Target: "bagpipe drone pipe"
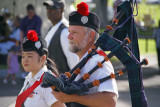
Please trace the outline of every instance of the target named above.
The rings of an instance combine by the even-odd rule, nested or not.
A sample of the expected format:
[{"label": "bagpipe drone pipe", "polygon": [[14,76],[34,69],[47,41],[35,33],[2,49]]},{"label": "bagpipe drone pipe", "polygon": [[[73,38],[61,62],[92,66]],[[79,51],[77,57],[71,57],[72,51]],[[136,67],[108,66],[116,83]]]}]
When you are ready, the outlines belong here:
[{"label": "bagpipe drone pipe", "polygon": [[[90,88],[94,87],[95,86],[99,86],[99,84],[110,79],[115,78],[119,76],[121,76],[125,74],[126,72],[127,74],[127,70],[126,68],[118,71],[114,74],[112,73],[108,76],[105,77],[98,80],[95,79],[95,80],[89,83],[85,84],[83,83],[87,78],[85,77],[88,77],[89,79],[89,74],[90,76],[93,72],[93,69],[97,68],[95,66],[92,70],[85,74],[77,81],[67,82],[69,81],[69,77],[68,79],[67,77],[63,75],[64,77],[56,78],[53,74],[52,72],[45,72],[44,77],[43,75],[43,80],[42,87],[52,87],[53,90],[57,91],[61,91],[67,94],[70,94],[85,95],[85,92],[88,92]],[[147,59],[143,59],[139,64],[136,65],[139,67],[143,66],[141,65],[146,65],[148,64],[148,60]],[[112,54],[111,52],[110,54]],[[86,76],[87,74],[88,76]],[[65,81],[64,79],[65,78]]]},{"label": "bagpipe drone pipe", "polygon": [[[92,48],[91,51],[88,51],[88,55],[81,60],[73,69],[68,72],[64,73],[66,74],[61,74],[59,78],[56,78],[52,73],[46,72],[43,77],[43,83],[40,85],[43,87],[52,87],[52,89],[56,90],[61,91],[67,94],[72,94],[83,95],[91,88],[95,86],[97,86],[102,82],[109,80],[107,79],[115,78],[119,75],[120,76],[124,73],[128,73],[128,78],[132,103],[132,107],[147,107],[148,105],[143,86],[142,77],[142,69],[141,67],[144,63],[145,65],[148,63],[146,59],[141,62],[139,60],[139,51],[137,43],[137,38],[136,31],[133,27],[134,36],[131,35],[131,29],[127,29],[132,21],[132,13],[131,11],[132,9],[130,5],[130,2],[126,1],[125,0],[118,8],[119,13],[117,14],[116,18],[114,18],[112,23],[109,27],[108,25],[107,28],[102,34]],[[97,69],[101,67],[102,67],[103,63],[113,57],[114,56],[115,56],[123,63],[125,67],[126,68],[116,73],[106,77],[99,80],[96,80],[90,83],[86,84],[82,83],[87,79],[88,79],[91,74]],[[105,56],[103,62],[98,62],[98,64],[90,71],[77,81],[73,81],[76,77],[80,72],[80,71],[86,63],[88,59],[94,55],[98,47],[99,47],[104,51],[111,51],[106,58]],[[113,30],[116,25],[122,26],[116,30],[112,38],[108,33]],[[127,36],[131,39],[131,43],[130,43],[130,39],[126,38]],[[129,44],[129,42],[131,47],[132,48],[128,48]]]}]

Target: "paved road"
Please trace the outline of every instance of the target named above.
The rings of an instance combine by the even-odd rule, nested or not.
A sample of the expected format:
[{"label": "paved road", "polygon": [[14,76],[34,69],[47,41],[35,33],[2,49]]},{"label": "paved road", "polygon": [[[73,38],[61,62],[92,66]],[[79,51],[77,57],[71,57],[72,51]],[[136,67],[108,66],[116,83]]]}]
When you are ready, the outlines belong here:
[{"label": "paved road", "polygon": [[[144,72],[143,77],[144,75],[143,80],[144,86],[146,95],[148,100],[149,107],[160,107],[159,97],[160,93],[160,81],[159,83],[160,74],[158,70],[154,70],[154,68],[145,68],[143,70]],[[125,80],[119,80],[117,81],[119,92],[119,96],[120,96],[118,100],[117,107],[131,107],[131,101],[130,97],[129,90],[128,82]],[[152,70],[150,71],[148,71],[148,69]]]},{"label": "paved road", "polygon": [[[143,68],[143,81],[146,94],[146,95],[148,99],[149,107],[160,107],[159,105],[160,105],[159,97],[160,93],[160,84],[159,80],[160,76],[160,71],[158,71],[157,61],[156,59],[156,55],[151,55],[153,56],[144,56],[147,57],[149,61],[149,65],[144,67]],[[16,97],[19,92],[21,87],[22,87],[22,83],[20,78],[20,73],[17,74],[18,79],[17,77],[18,84],[16,85],[15,86],[10,83],[6,85],[5,86],[2,82],[3,78],[6,74],[6,70],[0,70],[0,107],[14,107],[14,102],[15,104]],[[123,75],[125,76],[119,78],[117,81],[119,92],[119,98],[117,103],[117,107],[131,107],[131,101],[129,92],[129,88],[127,79],[127,75]],[[117,63],[113,63],[115,69],[117,70],[124,67],[119,63],[119,62]],[[142,57],[143,59],[143,56]]]},{"label": "paved road", "polygon": [[18,85],[13,85],[10,83],[9,83],[6,85],[5,86],[2,82],[2,78],[1,76],[0,83],[0,107],[9,107],[9,105],[13,103],[16,99],[16,97],[20,90],[22,86],[22,83],[18,82],[21,80],[19,79],[17,79],[18,83]]},{"label": "paved road", "polygon": [[[142,67],[143,75],[143,82],[145,91],[148,101],[148,103],[149,107],[160,107],[160,102],[159,98],[160,94],[160,81],[159,83],[160,76],[160,72],[158,68],[157,62],[156,55],[149,55],[145,56],[142,56],[141,60],[142,59],[145,57],[148,59],[149,63],[149,65],[147,66]],[[119,97],[117,105],[117,107],[131,107],[131,100],[129,92],[129,87],[127,79],[127,75],[124,76],[118,80],[117,81],[119,93]]]}]

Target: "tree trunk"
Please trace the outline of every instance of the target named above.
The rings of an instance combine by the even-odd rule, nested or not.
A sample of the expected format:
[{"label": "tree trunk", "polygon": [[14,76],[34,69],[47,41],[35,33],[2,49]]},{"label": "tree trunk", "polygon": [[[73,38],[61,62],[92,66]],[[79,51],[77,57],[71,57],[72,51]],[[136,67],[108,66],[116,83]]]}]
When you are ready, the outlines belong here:
[{"label": "tree trunk", "polygon": [[73,2],[73,0],[65,0],[65,4],[64,15],[67,20],[69,17],[69,15],[71,11],[70,6]]},{"label": "tree trunk", "polygon": [[93,1],[96,5],[96,7],[94,11],[98,16],[100,19],[100,24],[101,26],[99,27],[104,28],[105,28],[108,23],[107,14],[107,0],[93,0]]}]

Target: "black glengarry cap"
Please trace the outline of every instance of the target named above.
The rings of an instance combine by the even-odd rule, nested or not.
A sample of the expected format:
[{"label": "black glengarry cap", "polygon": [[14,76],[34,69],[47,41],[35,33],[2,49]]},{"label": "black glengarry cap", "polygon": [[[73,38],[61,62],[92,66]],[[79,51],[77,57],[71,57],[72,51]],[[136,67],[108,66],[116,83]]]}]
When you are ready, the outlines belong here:
[{"label": "black glengarry cap", "polygon": [[45,40],[42,38],[37,36],[38,34],[33,30],[29,30],[27,34],[27,38],[26,36],[23,41],[23,46],[22,51],[35,51],[39,53],[39,52],[44,51],[48,52],[47,44]]},{"label": "black glengarry cap", "polygon": [[92,28],[98,33],[100,26],[100,21],[97,15],[91,12],[89,12],[88,7],[88,6],[85,2],[81,2],[81,3],[77,5],[77,11],[74,11],[69,14],[69,25],[76,25],[85,26],[91,28]]}]

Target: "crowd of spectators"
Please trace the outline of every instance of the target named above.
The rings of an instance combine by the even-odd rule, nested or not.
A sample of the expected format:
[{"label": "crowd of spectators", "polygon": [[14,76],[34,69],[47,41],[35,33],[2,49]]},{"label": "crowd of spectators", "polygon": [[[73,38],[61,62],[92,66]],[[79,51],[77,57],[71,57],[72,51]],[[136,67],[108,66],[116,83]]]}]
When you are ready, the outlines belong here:
[{"label": "crowd of spectators", "polygon": [[[17,15],[18,16],[14,16],[7,8],[3,8],[1,9],[0,20],[0,65],[4,65],[7,66],[7,69],[11,69],[11,67],[9,63],[9,61],[12,61],[13,59],[17,60],[19,65],[21,65],[21,50],[22,46],[21,45],[23,41],[23,37],[25,37],[28,30],[36,30],[34,31],[38,32],[38,36],[41,36],[41,31],[40,33],[42,22],[42,21],[40,17],[36,15],[34,7],[32,4],[28,4],[26,8],[27,15],[24,17],[23,18]],[[18,49],[16,49],[17,57],[12,58],[10,52],[14,46],[15,47]],[[22,71],[22,78],[26,77],[25,76],[25,74],[24,70],[22,66],[16,66],[19,68],[15,68],[15,69],[19,70],[15,72]],[[9,71],[6,77],[3,82],[6,83],[10,73]],[[15,76],[14,75],[12,83],[15,84],[17,83],[13,80],[15,80]],[[16,58],[18,59],[15,59]],[[20,68],[22,69],[19,69]]]}]

